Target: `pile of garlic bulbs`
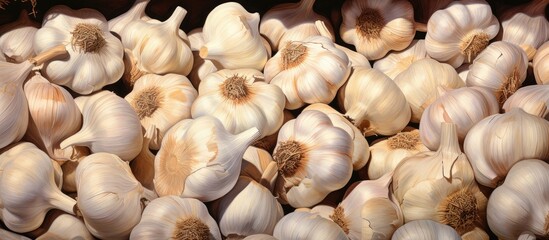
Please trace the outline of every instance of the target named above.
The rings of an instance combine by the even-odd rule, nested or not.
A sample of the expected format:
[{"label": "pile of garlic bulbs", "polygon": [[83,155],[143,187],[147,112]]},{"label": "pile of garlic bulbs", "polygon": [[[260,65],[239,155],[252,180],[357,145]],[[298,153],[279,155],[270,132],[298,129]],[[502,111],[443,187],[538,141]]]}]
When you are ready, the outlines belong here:
[{"label": "pile of garlic bulbs", "polygon": [[[263,5],[252,1],[154,2],[147,0],[120,0],[104,6],[92,1],[54,5],[38,0],[34,17],[24,11],[15,19],[0,26],[0,239],[277,239],[281,240],[322,239],[549,239],[549,24],[546,13],[549,0],[530,0],[518,5],[484,0],[429,1],[425,0],[340,0],[330,3],[312,0],[283,1]],[[0,14],[25,4],[0,0]],[[120,3],[124,8],[107,9]]]}]

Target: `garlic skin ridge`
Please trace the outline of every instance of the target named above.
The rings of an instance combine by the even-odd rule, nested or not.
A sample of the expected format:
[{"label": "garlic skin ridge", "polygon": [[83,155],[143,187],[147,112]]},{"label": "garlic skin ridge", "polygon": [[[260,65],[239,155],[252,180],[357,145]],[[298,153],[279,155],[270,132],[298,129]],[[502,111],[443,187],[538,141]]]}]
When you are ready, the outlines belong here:
[{"label": "garlic skin ridge", "polygon": [[23,62],[35,55],[33,45],[34,35],[40,26],[38,23],[31,20],[27,11],[22,9],[18,19],[13,22],[4,25],[0,27],[0,61],[19,63]]},{"label": "garlic skin ridge", "polygon": [[549,85],[531,85],[519,88],[513,95],[507,99],[503,105],[503,109],[507,112],[511,111],[514,108],[520,108],[527,113],[549,120],[549,110],[547,107],[543,107],[543,103],[545,106],[549,106]]},{"label": "garlic skin ridge", "polygon": [[539,85],[545,84],[549,84],[549,42],[546,42],[538,48],[537,52],[532,61],[534,74],[536,82]]},{"label": "garlic skin ridge", "polygon": [[417,220],[406,223],[402,226],[396,230],[391,239],[394,240],[414,240],[418,239],[429,240],[437,240],[441,239],[450,240],[460,240],[462,239],[458,233],[451,227],[431,220]]}]

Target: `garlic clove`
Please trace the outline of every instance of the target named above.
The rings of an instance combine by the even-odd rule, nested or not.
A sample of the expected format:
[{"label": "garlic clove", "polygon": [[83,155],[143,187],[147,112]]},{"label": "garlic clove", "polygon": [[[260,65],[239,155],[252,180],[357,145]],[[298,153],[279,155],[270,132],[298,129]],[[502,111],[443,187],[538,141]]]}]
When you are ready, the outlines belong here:
[{"label": "garlic clove", "polygon": [[272,192],[274,188],[278,174],[278,170],[277,165],[274,161],[269,152],[260,148],[249,146],[244,153],[241,167],[240,176],[244,176],[248,177],[261,184],[267,188]]},{"label": "garlic clove", "polygon": [[425,49],[425,40],[413,40],[409,46],[405,49],[401,51],[397,52],[391,52],[383,58],[378,60],[374,63],[373,68],[380,70],[392,79],[395,79],[397,75],[404,71],[414,62],[425,58],[429,58]]},{"label": "garlic clove", "polygon": [[316,214],[299,211],[295,211],[284,216],[277,224],[274,231],[273,236],[278,239],[290,240],[311,239],[328,239],[341,240],[348,239],[345,234],[337,224]]},{"label": "garlic clove", "polygon": [[520,108],[526,112],[549,120],[549,109],[546,108],[549,104],[549,86],[541,85],[532,85],[530,86],[525,86],[520,88],[512,95],[507,99],[503,105],[504,112],[510,112],[514,108]]},{"label": "garlic clove", "polygon": [[549,42],[548,44],[547,42],[542,45],[539,48],[534,57],[532,62],[533,66],[535,79],[537,84],[541,85],[542,84],[549,84],[549,49]]},{"label": "garlic clove", "polygon": [[26,10],[22,10],[17,20],[13,22],[0,27],[0,61],[4,61],[16,63],[21,63],[34,56],[33,39],[36,32],[40,26],[38,23],[31,20]]},{"label": "garlic clove", "polygon": [[459,240],[463,239],[460,236],[453,228],[443,224],[441,224],[431,220],[415,220],[405,224],[403,226],[396,230],[391,240],[416,240],[414,239],[433,240],[443,239],[452,240]]}]

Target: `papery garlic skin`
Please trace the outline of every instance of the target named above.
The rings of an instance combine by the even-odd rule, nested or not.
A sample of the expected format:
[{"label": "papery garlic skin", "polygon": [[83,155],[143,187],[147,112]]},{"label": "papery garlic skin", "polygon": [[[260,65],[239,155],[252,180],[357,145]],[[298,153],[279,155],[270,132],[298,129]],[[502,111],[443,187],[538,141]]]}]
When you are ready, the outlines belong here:
[{"label": "papery garlic skin", "polygon": [[302,41],[293,41],[284,46],[270,59],[266,62],[264,73],[266,82],[280,87],[286,97],[286,108],[291,110],[296,109],[306,104],[319,103],[330,103],[336,95],[337,91],[345,82],[350,73],[349,60],[346,54],[341,50],[337,49],[329,38],[322,36],[312,36]]},{"label": "papery garlic skin", "polygon": [[549,84],[549,42],[547,42],[540,46],[534,57],[532,62],[535,79],[537,84],[541,85],[542,84]]},{"label": "papery garlic skin", "polygon": [[65,192],[76,192],[76,188],[75,171],[80,161],[85,157],[91,154],[89,149],[86,147],[77,146],[75,147],[69,147],[63,150],[62,149],[64,159],[69,159],[69,161],[65,161],[61,167],[63,175],[62,174],[63,181],[62,190]]},{"label": "papery garlic skin", "polygon": [[425,46],[425,40],[413,40],[409,46],[405,49],[399,52],[392,52],[383,58],[378,60],[374,63],[373,68],[380,70],[392,79],[395,79],[397,75],[404,71],[414,62],[425,58],[429,58],[426,51]]},{"label": "papery garlic skin", "polygon": [[67,239],[92,240],[95,239],[90,233],[86,227],[82,220],[74,216],[67,214],[62,214],[60,215],[51,215],[55,218],[48,227],[47,232],[37,237],[36,240]]},{"label": "papery garlic skin", "polygon": [[330,193],[343,187],[350,179],[352,172],[352,163],[351,159],[353,149],[352,140],[348,133],[333,124],[329,117],[320,111],[312,110],[302,112],[295,120],[291,120],[284,124],[279,133],[277,145],[274,150],[273,159],[277,162],[279,174],[276,189],[280,201],[289,203],[294,208],[309,207],[318,203]]},{"label": "papery garlic skin", "polygon": [[26,10],[22,10],[18,19],[12,23],[6,24],[0,27],[0,61],[5,61],[17,63],[21,63],[34,56],[34,50],[33,45],[34,35],[40,25],[29,18],[29,15]]},{"label": "papery garlic skin", "polygon": [[89,96],[82,96],[75,99],[76,103],[82,112],[83,120],[82,128],[78,132],[62,141],[60,147],[64,149],[70,146],[85,146],[89,148],[92,153],[106,152],[114,154],[118,156],[125,161],[130,161],[141,152],[143,137],[141,127],[138,116],[128,102],[109,91],[102,91]]},{"label": "papery garlic skin", "polygon": [[0,81],[0,137],[0,149],[5,147],[11,143],[21,140],[27,130],[29,119],[28,103],[23,90],[23,83],[29,72],[33,66],[30,62],[26,61],[19,67],[14,64],[6,62],[0,62],[0,72],[2,75],[6,74],[6,77]]},{"label": "papery garlic skin", "polygon": [[549,207],[547,203],[549,199],[549,190],[545,187],[549,182],[549,165],[541,160],[533,159],[526,159],[515,164],[509,171],[504,183],[493,191],[488,202],[487,213],[487,219],[491,230],[502,240],[513,239],[518,239],[521,234],[528,233],[533,237],[543,238],[549,236],[549,231],[547,227]]},{"label": "papery garlic skin", "polygon": [[549,120],[549,110],[547,107],[543,107],[543,103],[545,106],[549,106],[549,85],[531,85],[519,88],[513,95],[507,99],[503,105],[503,109],[507,112],[511,111],[514,108],[520,108],[527,113],[538,116],[547,120]]},{"label": "papery garlic skin", "polygon": [[58,5],[49,9],[45,16],[42,26],[36,33],[34,37],[34,49],[37,54],[41,53],[50,48],[60,44],[64,44],[68,53],[68,57],[56,59],[45,64],[42,72],[46,78],[54,83],[68,87],[80,94],[89,94],[119,80],[123,73],[123,46],[119,39],[109,32],[107,21],[103,15],[96,10],[87,8],[75,10],[63,5]]},{"label": "papery garlic skin", "polygon": [[274,231],[273,236],[278,239],[290,240],[313,239],[324,239],[343,240],[348,239],[346,235],[337,224],[316,214],[310,213],[309,212],[295,211],[284,216],[277,224]]},{"label": "papery garlic skin", "polygon": [[149,17],[145,14],[145,10],[150,0],[136,0],[127,12],[123,13],[120,15],[113,18],[108,21],[108,30],[119,35],[122,31],[130,22]]},{"label": "papery garlic skin", "polygon": [[424,111],[429,105],[435,101],[438,95],[438,87],[442,87],[454,89],[466,86],[457,73],[454,68],[447,64],[438,62],[432,59],[422,59],[413,63],[405,70],[395,77],[394,81],[402,91],[411,108],[412,113],[411,118],[411,122],[419,123],[419,122]]},{"label": "papery garlic skin", "polygon": [[269,152],[263,149],[252,146],[249,146],[244,153],[241,167],[240,176],[248,177],[259,183],[260,183],[266,187],[272,192],[274,188],[278,174],[277,164],[273,159]]},{"label": "papery garlic skin", "polygon": [[191,106],[199,94],[193,87],[190,82],[185,76],[176,74],[157,75],[155,74],[148,74],[139,78],[135,83],[131,92],[124,98],[132,107],[136,112],[144,129],[147,129],[153,125],[155,126],[158,132],[157,137],[150,140],[149,147],[157,151],[167,130],[181,120],[191,118]]},{"label": "papery garlic skin", "polygon": [[489,41],[498,34],[500,26],[497,18],[493,15],[489,4],[483,0],[462,0],[450,3],[447,7],[434,13],[429,19],[427,26],[427,34],[425,40],[426,48],[427,52],[432,58],[449,64],[456,68],[465,63],[471,63],[482,50],[488,46]]},{"label": "papery garlic skin", "polygon": [[391,1],[377,0],[359,1],[361,0],[346,0],[341,9],[343,20],[340,30],[341,38],[347,43],[354,45],[359,53],[363,54],[367,59],[372,60],[380,59],[384,56],[391,50],[402,50],[408,46],[413,40],[415,33],[412,5],[408,1],[396,0]]},{"label": "papery garlic skin", "polygon": [[499,104],[502,105],[505,101],[510,96],[520,87],[526,78],[528,63],[528,59],[524,51],[517,46],[503,41],[491,43],[484,51],[481,52],[470,67],[466,82],[468,86],[477,86],[489,88],[497,98]]},{"label": "papery garlic skin", "polygon": [[278,239],[270,235],[266,234],[255,234],[253,235],[248,236],[244,238],[242,239],[244,240],[276,240]]},{"label": "papery garlic skin", "polygon": [[[395,82],[378,70],[369,68],[359,67],[355,67],[349,79],[346,83],[339,91],[338,98],[341,108],[345,110],[345,115],[367,136],[378,134],[385,135],[392,135],[401,131],[409,123],[411,114],[410,106],[406,100],[405,96]],[[363,93],[368,90],[368,94]]]},{"label": "papery garlic skin", "polygon": [[430,220],[416,220],[405,224],[396,230],[394,234],[391,239],[394,240],[414,240],[418,239],[429,240],[437,240],[441,239],[450,240],[461,240],[460,236],[452,227]]},{"label": "papery garlic skin", "polygon": [[143,143],[141,152],[130,162],[130,167],[136,179],[146,188],[150,190],[154,190],[154,181],[153,183],[154,175],[154,163],[155,155],[150,151],[149,146],[149,142],[153,139],[158,138],[158,132],[156,127],[153,125],[146,129],[143,138]]},{"label": "papery garlic skin", "polygon": [[535,158],[536,159],[549,159],[549,151],[546,147],[549,143],[549,122],[542,118],[529,114],[518,108],[514,108],[506,113],[493,115],[484,119],[471,128],[466,137],[463,146],[475,173],[476,180],[481,184],[488,187],[495,188],[501,180],[503,180],[510,168],[515,164],[523,159]]}]

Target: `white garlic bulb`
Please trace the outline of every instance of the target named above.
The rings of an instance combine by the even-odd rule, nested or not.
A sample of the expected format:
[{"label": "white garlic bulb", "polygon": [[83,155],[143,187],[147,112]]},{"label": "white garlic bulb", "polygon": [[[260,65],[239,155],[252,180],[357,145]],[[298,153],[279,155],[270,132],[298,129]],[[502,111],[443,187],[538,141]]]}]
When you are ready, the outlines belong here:
[{"label": "white garlic bulb", "polygon": [[129,165],[114,154],[106,153],[96,153],[82,159],[76,170],[77,196],[77,212],[82,215],[86,226],[90,232],[96,237],[104,239],[124,239],[128,237],[132,229],[140,220],[144,202],[153,200],[155,196],[145,190],[132,174]]},{"label": "white garlic bulb", "polygon": [[488,45],[490,40],[498,34],[500,26],[497,18],[493,15],[489,4],[483,0],[461,0],[452,2],[444,9],[435,12],[429,19],[427,26],[427,34],[425,40],[425,44],[427,52],[432,58],[442,62],[446,62],[456,68],[465,63],[471,63],[481,51],[483,51]]},{"label": "white garlic bulb", "polygon": [[123,46],[119,39],[109,32],[107,21],[101,13],[94,9],[86,8],[75,10],[63,5],[51,7],[46,14],[41,28],[36,33],[34,39],[34,48],[37,55],[54,46],[61,44],[65,45],[68,52],[68,57],[56,59],[45,64],[42,70],[45,77],[54,83],[68,87],[80,94],[89,94],[119,80],[123,73]]},{"label": "white garlic bulb", "polygon": [[522,84],[526,77],[528,65],[528,60],[524,51],[516,45],[502,41],[498,41],[491,44],[483,51],[479,54],[471,66],[466,81],[468,86],[477,86],[489,88],[496,97],[501,107],[506,99],[514,93]]},{"label": "white garlic bulb", "polygon": [[170,127],[171,127],[181,120],[191,118],[191,106],[197,97],[198,93],[193,87],[190,82],[185,76],[176,74],[157,75],[155,74],[147,74],[139,78],[135,83],[131,92],[123,98],[132,106],[140,120],[142,127],[146,129],[153,125],[157,128],[158,133],[156,138],[150,140],[149,147],[155,150],[159,149],[163,137]]},{"label": "white garlic bulb", "polygon": [[318,203],[330,193],[343,187],[350,179],[352,172],[352,164],[351,160],[353,149],[352,139],[347,132],[340,128],[335,126],[327,115],[317,110],[309,110],[301,113],[295,120],[291,120],[282,126],[279,133],[277,145],[274,150],[273,159],[277,162],[279,174],[276,189],[280,201],[289,203],[293,207],[309,207]]},{"label": "white garlic bulb", "polygon": [[394,0],[390,1],[382,0],[346,0],[341,9],[343,21],[340,27],[340,33],[342,40],[355,46],[358,52],[364,55],[367,59],[372,60],[380,59],[384,56],[391,50],[403,50],[411,43],[415,35],[415,30],[412,5],[408,1],[400,0]]},{"label": "white garlic bulb", "polygon": [[128,11],[112,19],[108,20],[108,28],[110,31],[119,35],[122,31],[130,22],[145,18],[146,19],[149,17],[145,14],[145,10],[150,0],[136,0],[133,4]]},{"label": "white garlic bulb", "polygon": [[277,224],[274,230],[273,236],[277,239],[291,240],[314,239],[321,239],[344,240],[348,239],[346,235],[340,227],[335,223],[314,213],[299,211],[295,211],[284,216]]},{"label": "white garlic bulb", "polygon": [[143,139],[143,143],[141,152],[130,162],[130,165],[132,172],[137,180],[146,188],[150,190],[154,190],[154,184],[153,180],[154,178],[154,163],[155,155],[150,151],[149,146],[149,142],[153,139],[158,139],[158,131],[155,125],[150,125],[145,131]]},{"label": "white garlic bulb", "polygon": [[319,103],[330,103],[334,98],[338,90],[345,82],[350,73],[350,66],[348,57],[343,51],[336,48],[331,40],[323,36],[311,36],[302,41],[292,41],[281,47],[279,51],[272,58],[267,61],[264,72],[266,82],[280,87],[286,97],[286,108],[291,110],[296,109],[306,104]]},{"label": "white garlic bulb", "polygon": [[78,132],[62,141],[60,145],[62,149],[72,146],[85,146],[89,148],[92,153],[105,152],[115,154],[125,161],[130,161],[138,155],[141,150],[143,138],[141,127],[138,116],[128,102],[109,91],[102,91],[89,96],[82,96],[75,99],[76,102],[82,113],[83,119],[82,128]]},{"label": "white garlic bulb", "polygon": [[534,57],[532,62],[535,79],[537,84],[549,84],[549,42],[547,42],[542,45],[539,48]]},{"label": "white garlic bulb", "polygon": [[164,137],[161,147],[156,156],[154,165],[155,169],[154,182],[155,191],[161,196],[172,195],[195,198],[204,201],[211,201],[221,197],[231,190],[236,183],[240,171],[243,155],[248,146],[259,136],[258,128],[251,128],[237,135],[230,134],[218,119],[208,116],[204,116],[192,120],[188,119],[180,121],[169,130]]},{"label": "white garlic bulb", "polygon": [[546,187],[549,182],[549,165],[541,160],[533,159],[527,159],[519,162],[512,166],[503,184],[495,189],[492,193],[488,202],[487,213],[487,219],[491,230],[502,240],[518,239],[523,234],[529,235],[532,239],[539,238],[543,238],[549,236],[549,231],[547,227],[549,223],[549,219],[547,215],[549,208],[547,204],[549,200],[549,189]]},{"label": "white garlic bulb", "polygon": [[268,58],[269,53],[264,44],[259,32],[259,24],[260,18],[259,13],[249,13],[239,3],[233,2],[226,2],[215,7],[207,16],[203,27],[203,32],[204,44],[200,49],[199,55],[204,59],[217,61],[225,68],[231,69],[252,68],[258,70],[262,70]]},{"label": "white garlic bulb", "polygon": [[17,20],[13,22],[0,27],[0,61],[6,61],[16,63],[20,63],[25,61],[35,55],[33,45],[34,35],[40,26],[39,24],[31,20],[26,10],[22,10]]},{"label": "white garlic bulb", "polygon": [[[409,123],[411,114],[410,106],[406,100],[405,96],[395,82],[380,71],[375,69],[360,67],[355,67],[346,84],[340,90],[338,94],[338,98],[341,108],[345,110],[345,116],[348,118],[367,136],[378,134],[385,135],[392,135],[401,131]],[[363,93],[368,90],[368,94]]]},{"label": "white garlic bulb", "polygon": [[[464,142],[464,150],[468,157],[474,170],[476,180],[482,185],[494,188],[503,180],[510,168],[520,160],[532,158],[537,159],[549,159],[549,149],[546,147],[549,143],[549,122],[540,117],[529,114],[518,108],[514,108],[503,114],[496,114],[486,118],[474,125],[469,131]],[[541,107],[546,107],[544,102]]]},{"label": "white garlic bulb", "polygon": [[391,52],[383,58],[378,60],[374,63],[373,68],[380,70],[392,79],[395,79],[397,75],[404,71],[414,62],[425,58],[429,58],[426,51],[425,46],[425,40],[413,40],[409,46],[405,49],[401,51],[397,52]]},{"label": "white garlic bulb", "polygon": [[260,138],[273,134],[282,126],[283,118],[283,112],[285,105],[285,97],[283,92],[276,86],[257,80],[264,76],[260,71],[253,69],[242,69],[234,70],[224,69],[207,75],[201,82],[198,90],[199,94],[192,106],[191,113],[193,118],[204,116],[212,116],[220,120],[224,127],[233,134],[237,134],[250,128],[255,127],[260,131]]},{"label": "white garlic bulb", "polygon": [[181,198],[177,196],[164,196],[156,199],[150,202],[145,209],[140,222],[131,232],[130,239],[186,239],[211,239],[220,240],[222,239],[216,222],[209,214],[205,204],[193,198]]},{"label": "white garlic bulb", "polygon": [[273,159],[269,152],[260,148],[251,146],[246,149],[243,156],[240,174],[240,176],[248,177],[261,184],[272,192],[274,188],[278,174],[278,170],[276,162]]},{"label": "white garlic bulb", "polygon": [[491,115],[499,113],[499,105],[494,95],[487,88],[479,87],[465,87],[451,90],[439,89],[439,97],[425,109],[420,122],[419,129],[422,143],[431,150],[436,150],[439,146],[440,142],[441,122],[451,122],[457,125],[459,143],[463,143],[468,131],[478,122]]},{"label": "white garlic bulb", "polygon": [[419,239],[426,240],[437,240],[441,239],[450,240],[460,240],[462,239],[458,233],[452,227],[430,220],[415,220],[407,223],[402,226],[395,231],[391,239],[394,240],[415,240]]},{"label": "white garlic bulb", "polygon": [[394,81],[402,91],[411,108],[412,113],[411,117],[411,121],[417,123],[419,122],[424,111],[429,105],[435,101],[438,96],[438,87],[443,87],[453,89],[464,87],[465,84],[458,75],[455,69],[449,65],[444,63],[440,63],[432,59],[422,59],[413,63],[405,70],[395,77]]},{"label": "white garlic bulb", "polygon": [[[35,238],[37,240],[60,240],[64,239],[93,240],[94,238],[90,233],[82,220],[72,215],[56,212],[53,214],[48,214],[46,221],[48,222],[47,226],[41,226],[38,231],[44,232]],[[40,229],[44,227],[47,229]]]},{"label": "white garlic bulb", "polygon": [[511,111],[514,108],[520,108],[526,112],[530,114],[538,116],[549,120],[549,109],[543,106],[544,103],[546,107],[549,106],[549,85],[531,85],[529,86],[521,87],[512,95],[507,99],[503,105],[503,109],[507,112]]}]

